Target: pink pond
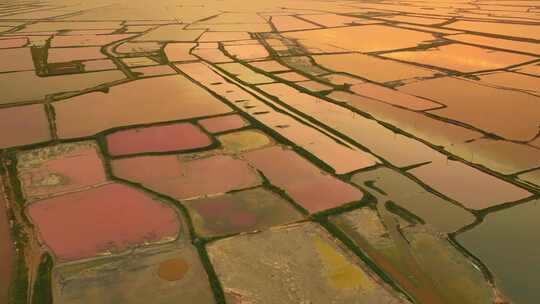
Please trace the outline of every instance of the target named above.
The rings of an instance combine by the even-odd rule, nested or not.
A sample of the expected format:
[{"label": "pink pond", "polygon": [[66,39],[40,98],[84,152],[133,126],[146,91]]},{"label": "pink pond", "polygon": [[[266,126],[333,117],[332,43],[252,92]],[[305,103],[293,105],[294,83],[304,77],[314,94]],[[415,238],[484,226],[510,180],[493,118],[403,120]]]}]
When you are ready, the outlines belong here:
[{"label": "pink pond", "polygon": [[239,115],[233,114],[234,115],[229,115],[216,117],[200,120],[198,122],[204,129],[212,133],[217,133],[237,129],[247,126],[249,123],[245,120]]},{"label": "pink pond", "polygon": [[131,129],[117,132],[107,136],[107,143],[110,154],[115,155],[123,155],[153,152],[161,152],[189,150],[206,147],[212,144],[211,139],[197,127],[189,123],[179,123],[181,124],[166,125],[142,128]]},{"label": "pink pond", "polygon": [[295,202],[303,207],[311,213],[317,212],[333,208],[362,199],[363,193],[358,189],[330,175],[323,172],[314,165],[291,150],[287,150],[279,146],[275,146],[246,153],[244,155],[248,162],[263,173],[269,180],[274,185],[285,191]]},{"label": "pink pond", "polygon": [[121,252],[130,247],[141,245],[147,242],[156,242],[176,237],[180,227],[178,215],[174,210],[164,204],[137,190],[121,184],[109,184],[92,190],[69,194],[41,201],[30,206],[28,210],[28,214],[38,229],[41,239],[52,251],[59,261],[63,262],[93,257],[106,252]]}]

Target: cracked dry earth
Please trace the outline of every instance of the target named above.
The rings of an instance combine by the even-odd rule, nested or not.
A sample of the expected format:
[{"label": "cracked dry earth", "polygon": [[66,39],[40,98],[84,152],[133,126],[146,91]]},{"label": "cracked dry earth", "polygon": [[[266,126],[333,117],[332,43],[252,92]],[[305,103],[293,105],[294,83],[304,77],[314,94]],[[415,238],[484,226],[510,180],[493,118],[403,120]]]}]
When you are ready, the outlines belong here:
[{"label": "cracked dry earth", "polygon": [[0,303],[27,304],[137,304],[200,303],[259,304],[309,303],[534,304],[540,301],[540,137],[540,0],[345,1],[271,0],[184,1],[180,0],[145,1],[5,0],[0,3]]}]

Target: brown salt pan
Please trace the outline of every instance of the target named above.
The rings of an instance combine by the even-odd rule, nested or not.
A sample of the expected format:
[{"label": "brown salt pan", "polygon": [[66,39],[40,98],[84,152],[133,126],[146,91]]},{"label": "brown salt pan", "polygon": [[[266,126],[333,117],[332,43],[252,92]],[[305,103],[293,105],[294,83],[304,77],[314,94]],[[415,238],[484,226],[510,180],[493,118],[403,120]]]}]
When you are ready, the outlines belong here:
[{"label": "brown salt pan", "polygon": [[[347,136],[366,147],[373,153],[386,159],[392,163],[401,167],[424,162],[440,157],[440,153],[415,140],[396,133],[375,121],[355,113],[346,108],[306,94],[301,94],[283,84],[270,84],[259,87],[268,93],[279,97],[289,104],[337,131]],[[331,94],[330,96],[336,100],[345,101],[354,107],[358,103],[362,103],[366,98],[343,92],[335,92],[343,94]],[[346,167],[349,171],[343,170],[339,172],[353,172],[352,157],[344,158],[337,158],[335,152],[331,158],[336,164]],[[362,153],[364,160],[364,168],[374,164],[374,157],[366,153]],[[319,143],[318,147],[324,147],[323,154],[314,154],[323,160],[322,156],[327,156],[332,146],[323,146]],[[285,128],[282,132],[286,134],[294,132],[291,128]],[[297,145],[302,140],[296,140]],[[411,153],[404,153],[400,151],[408,151]]]},{"label": "brown salt pan", "polygon": [[48,55],[47,59],[48,63],[68,62],[73,61],[80,60],[103,59],[108,57],[101,52],[101,47],[73,47],[71,48],[52,48],[48,49]]},{"label": "brown salt pan", "polygon": [[170,25],[164,25],[150,31],[134,39],[133,41],[166,41],[187,42],[196,41],[197,39],[203,32],[202,30],[184,30],[185,25],[181,24],[172,24]]},{"label": "brown salt pan", "polygon": [[306,89],[313,92],[327,91],[332,89],[332,87],[326,85],[315,81],[311,81],[307,80],[309,81],[304,81],[298,82],[295,84]]},{"label": "brown salt pan", "polygon": [[472,72],[485,70],[498,69],[534,60],[535,57],[507,52],[501,51],[495,51],[478,47],[460,44],[451,44],[420,51],[410,51],[391,53],[382,55],[386,57],[422,64],[463,72]]},{"label": "brown salt pan", "polygon": [[[345,102],[349,105],[370,115],[379,121],[383,121],[417,137],[425,140],[431,144],[449,149],[454,145],[465,142],[469,140],[482,137],[481,133],[459,126],[435,119],[429,117],[420,113],[406,110],[372,99],[344,92],[333,92],[327,96],[340,102]],[[368,147],[369,140],[364,139],[359,141]],[[387,149],[381,149],[382,152],[388,151],[391,152],[391,148]],[[409,151],[411,147],[403,149]],[[377,137],[382,137],[378,133]],[[387,132],[381,132],[382,135]]]},{"label": "brown salt pan", "polygon": [[540,76],[540,64],[531,64],[533,65],[528,65],[517,68],[516,71],[517,72],[530,75],[533,76]]},{"label": "brown salt pan", "polygon": [[50,22],[40,22],[27,25],[21,32],[49,31],[67,30],[71,30],[102,29],[117,29],[121,27],[121,22],[107,21],[92,22],[90,23],[86,22],[66,21],[54,21]]},{"label": "brown salt pan", "polygon": [[278,62],[274,60],[270,60],[268,61],[264,61],[250,62],[249,64],[257,68],[267,72],[275,72],[286,71],[290,70],[289,68],[282,65]]},{"label": "brown salt pan", "polygon": [[166,56],[168,60],[172,62],[185,61],[196,60],[197,58],[190,54],[190,50],[195,47],[195,43],[170,43],[165,46],[164,51]]},{"label": "brown salt pan", "polygon": [[197,56],[206,61],[208,61],[212,63],[222,63],[230,62],[234,61],[230,58],[224,55],[222,51],[218,49],[213,49],[195,48],[192,52],[192,54]]},{"label": "brown salt pan", "polygon": [[110,71],[105,71],[89,73],[63,75],[44,77],[37,76],[34,71],[28,71],[9,73],[0,73],[0,90],[3,94],[0,94],[0,104],[5,103],[14,103],[26,101],[36,101],[44,99],[46,95],[67,92],[77,91],[92,88],[101,85],[125,79],[125,75],[121,71],[115,70]]},{"label": "brown salt pan", "polygon": [[[51,139],[48,120],[43,105],[36,104],[32,105],[0,109],[0,148],[4,148],[41,142],[47,141]],[[13,130],[17,130],[17,132],[13,132]]]},{"label": "brown salt pan", "polygon": [[382,101],[391,104],[411,109],[412,110],[424,110],[442,107],[441,105],[425,99],[403,93],[386,87],[368,83],[353,85],[350,89],[354,93]]},{"label": "brown salt pan", "polygon": [[128,57],[130,58],[126,58],[122,59],[122,62],[126,65],[131,68],[137,67],[158,65],[159,63],[147,57]]},{"label": "brown salt pan", "polygon": [[510,89],[519,90],[540,96],[540,78],[523,74],[511,72],[501,72],[497,73],[493,73],[482,75],[478,75],[478,78],[480,78],[480,82],[486,83],[486,84],[498,87]]},{"label": "brown salt pan", "polygon": [[292,151],[276,146],[245,153],[244,156],[248,161],[252,165],[263,172],[264,176],[268,178],[271,183],[282,189],[289,195],[300,205],[310,212],[316,212],[337,207],[343,204],[358,201],[363,197],[363,193],[359,190],[323,172],[313,165]]},{"label": "brown salt pan", "polygon": [[[446,105],[448,107],[429,111],[434,114],[468,124],[488,132],[497,134],[505,138],[522,141],[529,141],[538,134],[538,127],[540,120],[540,107],[538,107],[539,97],[517,91],[512,91],[485,86],[481,82],[455,78],[446,77],[414,83],[399,87],[401,91],[414,95],[430,99]],[[499,122],[507,122],[502,124]]]},{"label": "brown salt pan", "polygon": [[257,59],[268,58],[269,54],[266,49],[262,45],[258,44],[251,44],[249,45],[235,45],[225,46],[225,50],[234,57],[238,59],[245,60]]},{"label": "brown salt pan", "polygon": [[88,34],[84,35],[64,36],[54,36],[51,42],[51,47],[66,47],[77,46],[75,47],[84,46],[103,46],[111,43],[117,41],[125,39],[130,37],[134,35],[123,34],[109,35],[95,35]]},{"label": "brown salt pan", "polygon": [[200,42],[206,42],[227,41],[242,40],[246,39],[250,39],[250,36],[248,32],[206,32],[197,40]]},{"label": "brown salt pan", "polygon": [[232,74],[240,80],[252,84],[257,84],[273,82],[274,80],[268,77],[263,74],[256,72],[241,64],[236,62],[232,63],[220,64],[219,67]]},{"label": "brown salt pan", "polygon": [[313,15],[301,15],[302,19],[305,19],[324,26],[327,27],[335,27],[348,25],[353,24],[369,24],[380,23],[380,21],[361,19],[361,18],[331,14],[315,14]]},{"label": "brown salt pan", "polygon": [[523,38],[528,38],[533,39],[540,40],[540,32],[537,30],[536,25],[514,24],[506,23],[484,22],[466,21],[458,21],[444,27],[455,29],[460,29],[477,32],[486,33],[509,36]]},{"label": "brown salt pan", "polygon": [[492,47],[520,52],[530,53],[540,55],[540,45],[537,43],[524,42],[498,38],[486,37],[478,35],[468,34],[460,34],[456,35],[450,35],[446,37],[447,39],[460,42],[474,44],[476,45]]},{"label": "brown salt pan", "polygon": [[457,155],[469,162],[481,165],[492,170],[506,175],[520,172],[540,167],[540,149],[535,148],[527,145],[500,140],[495,140],[482,138],[471,142],[457,146],[453,154]]},{"label": "brown salt pan", "polygon": [[[365,25],[367,26],[348,27],[312,30],[293,32],[284,34],[286,38],[299,39],[300,43],[308,47],[312,47],[324,50],[332,46],[329,50],[335,50],[336,47],[341,50],[358,51],[363,52],[386,51],[404,48],[414,47],[421,43],[433,40],[434,37],[430,34],[404,29],[394,28],[382,25]],[[351,37],[363,37],[360,44],[357,39],[351,39]],[[382,40],[381,37],[387,37]]]},{"label": "brown salt pan", "polygon": [[85,61],[83,62],[84,70],[88,72],[93,71],[97,71],[110,70],[117,69],[117,67],[112,60],[108,59],[97,59],[99,60]]},{"label": "brown salt pan", "polygon": [[395,22],[403,22],[422,25],[432,25],[442,23],[447,21],[447,19],[432,18],[428,18],[413,16],[391,16],[387,17],[383,17],[379,18],[382,19]]},{"label": "brown salt pan", "polygon": [[538,169],[525,173],[519,175],[518,178],[523,181],[527,182],[534,185],[538,188],[540,188],[540,169]]},{"label": "brown salt pan", "polygon": [[[301,122],[286,114],[279,112],[236,86],[226,83],[224,79],[206,66],[201,64],[185,64],[176,66],[190,76],[205,84],[208,88],[232,101],[243,100],[241,107],[245,112],[253,118],[270,127],[276,132],[298,145],[330,166],[339,174],[346,173],[373,165],[377,161],[372,156],[358,149],[355,149],[338,142],[333,138],[314,128]],[[283,86],[289,89],[292,89],[282,84],[277,84],[277,92],[281,91]],[[312,104],[319,104],[316,98],[307,98],[301,97],[309,101],[316,101]],[[260,116],[256,113],[262,113]]]},{"label": "brown salt pan", "polygon": [[34,66],[30,48],[14,48],[12,49],[0,49],[0,72],[12,72],[33,70]]},{"label": "brown salt pan", "polygon": [[399,62],[391,60],[387,60],[372,56],[354,53],[355,54],[345,54],[327,55],[313,56],[314,60],[323,67],[338,72],[344,72],[380,83],[402,80],[434,76],[435,72],[425,68]]},{"label": "brown salt pan", "polygon": [[297,18],[293,16],[273,16],[271,20],[274,25],[278,31],[287,31],[298,30],[315,29],[320,27],[314,24]]},{"label": "brown salt pan", "polygon": [[120,54],[141,53],[158,52],[161,48],[161,44],[157,42],[125,42],[121,44],[115,49],[115,52]]},{"label": "brown salt pan", "polygon": [[467,165],[457,161],[448,160],[446,161],[442,160],[409,170],[412,174],[434,189],[447,196],[459,202],[468,208],[477,210],[495,206],[503,203],[512,202],[528,197],[532,194],[527,191]]},{"label": "brown salt pan", "polygon": [[184,77],[180,76],[169,76],[157,78],[150,78],[112,87],[108,93],[94,92],[64,100],[54,104],[58,133],[60,138],[71,138],[91,135],[110,128],[134,124],[140,124],[183,119],[226,113],[232,111],[226,105]]},{"label": "brown salt pan", "polygon": [[151,66],[135,68],[131,69],[132,73],[138,77],[141,78],[147,77],[162,76],[173,75],[178,73],[172,68],[168,65],[157,65],[155,66]]},{"label": "brown salt pan", "polygon": [[293,82],[298,81],[304,81],[309,79],[299,73],[293,72],[287,72],[285,73],[274,74],[274,76],[278,77],[284,80]]}]

